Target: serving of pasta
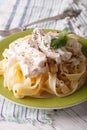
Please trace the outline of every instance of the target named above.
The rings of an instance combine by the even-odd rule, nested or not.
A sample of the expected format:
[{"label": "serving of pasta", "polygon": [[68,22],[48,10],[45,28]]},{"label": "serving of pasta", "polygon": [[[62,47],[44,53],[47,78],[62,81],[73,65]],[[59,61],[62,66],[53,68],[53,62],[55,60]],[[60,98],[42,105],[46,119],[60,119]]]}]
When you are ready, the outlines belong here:
[{"label": "serving of pasta", "polygon": [[32,33],[31,35],[28,35],[22,38],[20,38],[10,43],[9,48],[5,49],[3,53],[3,58],[0,62],[0,75],[4,77],[4,87],[7,87],[9,91],[12,91],[15,97],[18,98],[23,98],[27,96],[38,98],[41,97],[45,98],[48,95],[52,96],[54,95],[60,97],[68,96],[76,91],[85,84],[85,83],[87,79],[87,59],[85,55],[83,54],[82,49],[82,44],[80,44],[75,34],[71,34],[67,29],[64,30],[59,32],[55,31],[49,31],[47,34],[44,30],[36,28],[35,28]]}]

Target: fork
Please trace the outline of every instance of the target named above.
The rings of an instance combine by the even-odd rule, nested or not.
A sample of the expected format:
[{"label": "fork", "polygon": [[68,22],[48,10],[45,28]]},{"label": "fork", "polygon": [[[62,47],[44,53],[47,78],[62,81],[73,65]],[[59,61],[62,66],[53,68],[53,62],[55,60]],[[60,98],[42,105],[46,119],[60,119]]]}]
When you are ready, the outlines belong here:
[{"label": "fork", "polygon": [[80,9],[76,10],[70,9],[69,10],[65,10],[63,13],[52,17],[46,18],[36,21],[33,22],[28,24],[21,27],[17,27],[9,30],[0,30],[0,35],[3,36],[7,36],[18,32],[25,31],[29,25],[30,26],[36,24],[45,22],[55,20],[64,19],[66,17],[72,18],[73,17],[77,17],[81,12],[81,10]]}]

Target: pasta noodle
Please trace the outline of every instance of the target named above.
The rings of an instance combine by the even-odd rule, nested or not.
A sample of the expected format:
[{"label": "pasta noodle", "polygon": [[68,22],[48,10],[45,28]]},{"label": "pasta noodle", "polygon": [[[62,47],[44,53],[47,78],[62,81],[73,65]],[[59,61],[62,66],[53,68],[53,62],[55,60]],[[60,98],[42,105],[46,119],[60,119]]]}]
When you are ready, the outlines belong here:
[{"label": "pasta noodle", "polygon": [[53,39],[58,38],[59,34],[60,33],[54,32],[50,32],[46,34],[43,30],[37,29],[33,30],[33,34],[16,40],[10,44],[8,49],[6,49],[3,53],[3,58],[0,62],[0,73],[4,78],[4,87],[7,87],[9,91],[13,91],[14,96],[17,98],[24,98],[25,96],[29,96],[33,97],[38,98],[42,97],[43,98],[47,97],[47,95],[54,95],[59,97],[63,97],[69,95],[73,93],[81,87],[82,87],[85,82],[86,82],[87,74],[87,60],[86,58],[81,51],[81,46],[76,39],[72,37],[74,35],[70,35],[70,37],[68,43],[64,46],[60,48],[55,49],[50,47],[52,40]]}]

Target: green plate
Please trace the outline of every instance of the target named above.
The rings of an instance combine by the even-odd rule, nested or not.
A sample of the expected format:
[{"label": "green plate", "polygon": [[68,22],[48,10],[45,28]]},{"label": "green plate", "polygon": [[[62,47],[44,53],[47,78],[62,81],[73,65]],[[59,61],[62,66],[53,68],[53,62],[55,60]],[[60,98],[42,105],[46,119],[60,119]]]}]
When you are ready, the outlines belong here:
[{"label": "green plate", "polygon": [[[74,105],[78,104],[87,100],[87,84],[83,86],[80,90],[69,96],[61,98],[57,97],[47,98],[42,99],[36,98],[27,97],[23,99],[16,99],[13,94],[12,92],[8,91],[8,89],[6,88],[4,88],[3,83],[3,78],[1,75],[0,80],[0,95],[1,95],[6,98],[13,102],[15,102],[15,103],[29,107],[37,108],[52,109],[57,109],[69,107]],[[20,37],[23,37],[29,34],[31,34],[32,30],[26,30],[28,31],[21,32],[10,36],[1,41],[0,42],[0,59],[2,59],[2,53],[4,50],[4,49],[8,47],[11,42]]]}]

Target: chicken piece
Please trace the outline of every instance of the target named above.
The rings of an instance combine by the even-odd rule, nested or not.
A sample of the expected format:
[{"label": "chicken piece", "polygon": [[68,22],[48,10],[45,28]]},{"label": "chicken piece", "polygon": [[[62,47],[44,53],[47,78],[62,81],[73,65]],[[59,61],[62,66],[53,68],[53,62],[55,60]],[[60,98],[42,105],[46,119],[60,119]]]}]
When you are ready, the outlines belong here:
[{"label": "chicken piece", "polygon": [[55,49],[51,48],[50,44],[51,46],[51,41],[53,38],[57,38],[58,37],[58,33],[56,31],[55,33],[51,32],[46,34],[47,33],[42,33],[44,32],[40,29],[35,29],[33,33],[33,38],[35,36],[36,37],[35,41],[37,41],[39,47],[42,52],[49,58],[55,61],[59,64],[61,61],[62,60],[67,61],[71,58],[72,54],[72,53],[67,51],[66,49],[62,48]]}]

